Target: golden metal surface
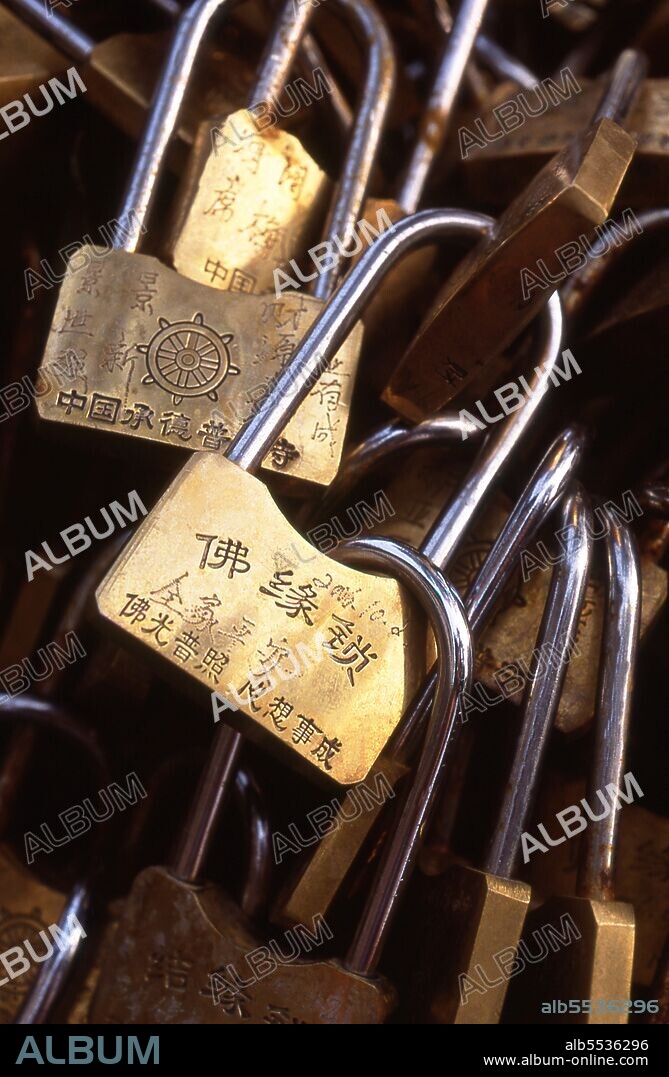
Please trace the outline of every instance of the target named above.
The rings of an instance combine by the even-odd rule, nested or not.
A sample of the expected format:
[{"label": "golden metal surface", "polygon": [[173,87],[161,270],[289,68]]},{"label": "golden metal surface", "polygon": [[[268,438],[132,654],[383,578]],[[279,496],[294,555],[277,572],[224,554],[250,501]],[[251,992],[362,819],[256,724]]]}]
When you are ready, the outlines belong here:
[{"label": "golden metal surface", "polygon": [[[184,278],[153,257],[84,246],[70,260],[69,273],[63,282],[40,369],[51,389],[36,401],[41,418],[81,427],[146,439],[194,451],[223,451],[265,394],[270,380],[288,361],[294,349],[322,309],[320,302],[307,296],[264,297],[241,294],[244,276],[238,278],[235,291],[223,297],[214,289]],[[335,477],[341,456],[362,331],[357,325],[262,466],[277,473],[326,485]]]},{"label": "golden metal surface", "polygon": [[[65,901],[63,894],[40,883],[15,857],[7,847],[0,845],[0,952],[5,952],[16,946],[21,946],[27,938],[38,954],[45,953],[46,947],[40,936],[41,931],[47,932],[50,926],[58,923]],[[27,972],[10,979],[3,968],[0,978],[8,981],[0,985],[0,1024],[8,1024],[13,1022],[23,1002],[39,971],[40,965],[33,962]]]},{"label": "golden metal surface", "polygon": [[547,164],[526,189],[499,218],[490,237],[484,240],[461,262],[440,293],[384,393],[384,399],[401,413],[417,421],[435,412],[466,388],[485,362],[500,354],[523,330],[545,303],[550,291],[536,288],[526,299],[523,295],[522,268],[534,270],[541,257],[553,277],[561,269],[555,250],[606,220],[634,152],[635,138],[606,118]]},{"label": "golden metal surface", "polygon": [[[200,127],[181,197],[181,208],[167,244],[173,266],[185,276],[228,292],[240,274],[253,285],[250,290],[257,294],[275,291],[274,271],[280,269],[296,277],[288,262],[303,256],[312,242],[318,241],[317,227],[323,217],[331,187],[330,181],[296,139],[276,126],[260,131],[254,117],[244,109],[218,122],[209,120]],[[212,146],[212,129],[216,129],[216,148]]]},{"label": "golden metal surface", "polygon": [[[155,88],[165,57],[170,38],[169,34],[124,34],[115,35],[96,46],[84,71],[84,80],[91,98],[100,110],[131,138],[137,139],[143,130]],[[254,71],[240,56],[224,52],[219,48],[211,47],[206,50],[189,89],[171,158],[181,167],[186,163],[187,150],[193,143],[202,115],[226,114],[242,106],[252,84]]]},{"label": "golden metal surface", "polygon": [[[250,932],[235,904],[213,885],[193,886],[176,881],[164,868],[148,868],[136,879],[115,939],[104,956],[98,988],[90,1010],[90,1023],[123,1023],[268,1024],[281,1023],[346,1024],[383,1023],[393,1006],[393,991],[383,979],[368,980],[352,974],[333,961],[278,963],[269,949],[264,967],[247,960],[262,945]],[[278,938],[279,952],[290,953],[290,941]],[[313,924],[304,925],[313,932]]]},{"label": "golden metal surface", "polygon": [[[442,878],[429,880],[436,904],[442,908],[444,919],[438,932],[430,932],[434,948],[439,945],[438,935],[444,938],[439,954],[433,951],[431,958],[440,970],[440,983],[430,1005],[430,1018],[437,1023],[472,1024],[497,1023],[500,1019],[509,981],[500,975],[499,967],[493,961],[494,955],[505,948],[515,950],[522,934],[531,896],[530,888],[524,883],[505,879],[461,865],[454,865]],[[469,991],[472,981],[480,985],[478,990]]]},{"label": "golden metal surface", "polygon": [[[424,626],[407,594],[393,580],[363,573],[333,561],[314,549],[285,520],[262,483],[221,456],[210,454],[188,462],[124,551],[97,593],[100,613],[198,683],[231,699],[229,684],[242,701],[243,713],[229,717],[245,733],[259,735],[272,746],[290,749],[286,755],[344,786],[364,779],[397,726],[423,671]],[[272,669],[279,684],[260,698],[250,678],[254,673],[262,684]],[[160,617],[169,619],[169,629],[155,630]],[[281,679],[298,668],[298,675],[289,680]],[[183,638],[196,639],[188,649]]]},{"label": "golden metal surface", "polygon": [[[2,6],[0,10],[0,106],[6,105],[37,89],[50,78],[63,73],[70,65],[67,60],[22,21]],[[35,104],[39,108],[40,94]]]}]

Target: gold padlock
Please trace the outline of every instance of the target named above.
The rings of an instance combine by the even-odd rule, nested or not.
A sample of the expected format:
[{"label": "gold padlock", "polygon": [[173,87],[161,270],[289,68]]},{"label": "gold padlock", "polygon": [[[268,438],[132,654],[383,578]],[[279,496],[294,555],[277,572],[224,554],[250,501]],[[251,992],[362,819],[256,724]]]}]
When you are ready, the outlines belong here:
[{"label": "gold padlock", "polygon": [[[483,231],[489,219],[450,211],[431,211],[407,219],[378,240],[340,288],[254,415],[236,438],[226,455],[198,454],[192,458],[142,526],[98,592],[98,607],[107,619],[201,685],[235,697],[242,712],[229,714],[230,721],[290,752],[293,758],[344,785],[363,780],[399,722],[420,675],[423,628],[416,624],[405,594],[392,581],[364,575],[319,553],[286,523],[265,488],[251,475],[356,322],[376,281],[408,248],[464,231]],[[282,659],[297,672],[280,688],[281,704],[270,703],[264,684]],[[290,550],[301,564],[298,570],[277,570],[275,557]],[[305,660],[316,641],[316,667]],[[378,700],[381,689],[386,705],[379,716]]]},{"label": "gold padlock", "polygon": [[[586,133],[546,166],[519,199],[512,204],[499,219],[493,233],[460,264],[443,289],[387,387],[384,398],[401,413],[415,420],[435,411],[476,381],[480,392],[482,378],[492,390],[497,370],[493,361],[513,342],[552,293],[553,287],[527,289],[524,274],[537,268],[537,260],[543,258],[549,269],[557,267],[556,248],[606,219],[634,152],[635,140],[621,125],[644,74],[642,57],[630,51],[622,55],[610,76],[609,85]],[[482,307],[492,312],[489,318],[481,318]]]}]

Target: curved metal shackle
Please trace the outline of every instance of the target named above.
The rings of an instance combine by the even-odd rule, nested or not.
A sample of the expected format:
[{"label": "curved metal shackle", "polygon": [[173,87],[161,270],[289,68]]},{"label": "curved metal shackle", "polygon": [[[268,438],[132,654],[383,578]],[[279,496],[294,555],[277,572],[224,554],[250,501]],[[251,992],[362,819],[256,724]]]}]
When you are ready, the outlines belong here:
[{"label": "curved metal shackle", "polygon": [[[499,815],[499,821],[483,869],[503,878],[512,878],[521,848],[521,838],[533,804],[539,775],[562,692],[572,647],[575,642],[590,567],[592,548],[592,515],[587,496],[578,483],[563,500],[560,513],[560,534],[564,536],[564,555],[554,569],[534,653],[530,676],[523,703],[522,726]],[[550,673],[538,674],[538,654],[550,649]]]},{"label": "curved metal shackle", "polygon": [[[204,37],[215,15],[238,0],[195,0],[180,15],[153,99],[148,119],[138,149],[113,242],[114,248],[132,253],[138,249],[140,238],[145,230],[149,213],[170,142],[175,132],[187,90]],[[308,5],[297,5],[287,0],[261,63],[261,91],[272,95],[278,92],[313,9]]]},{"label": "curved metal shackle", "polygon": [[509,53],[494,40],[483,33],[478,33],[475,45],[476,58],[482,63],[500,80],[511,80],[524,89],[534,89],[539,81],[539,77],[523,63]]},{"label": "curved metal shackle", "polygon": [[[354,231],[360,215],[395,86],[396,64],[393,44],[384,21],[370,0],[335,0],[336,5],[358,29],[367,51],[365,79],[348,144],[341,177],[338,183],[323,232],[325,239],[336,237],[337,245],[347,248],[354,236]],[[338,264],[334,263],[317,277],[311,295],[326,302],[337,284]]]},{"label": "curved metal shackle", "polygon": [[[480,632],[507,585],[523,550],[533,539],[572,481],[582,459],[586,443],[585,432],[579,427],[569,427],[554,440],[530,478],[484,561],[465,598],[465,606],[473,637]],[[436,673],[433,668],[427,676],[414,698],[399,732],[393,742],[393,748],[400,750],[422,723],[431,705],[436,685]]]},{"label": "curved metal shackle", "polygon": [[345,962],[348,968],[363,975],[370,975],[376,967],[399,901],[411,874],[435,799],[445,754],[455,726],[460,696],[470,683],[473,663],[471,637],[462,602],[452,585],[421,555],[406,544],[383,538],[370,538],[345,541],[336,550],[336,559],[362,567],[391,574],[412,591],[430,618],[437,646],[439,669],[433,714],[426,736],[424,749],[408,794],[397,816],[397,826],[387,843],[353,942]]},{"label": "curved metal shackle", "polygon": [[[635,539],[632,532],[606,504],[600,507],[606,521],[605,545],[608,582],[605,617],[602,635],[597,709],[595,721],[594,758],[589,777],[587,796],[589,803],[595,803],[598,790],[607,790],[611,784],[618,790],[623,777],[633,691],[635,666],[639,642],[641,599],[641,583],[639,562]],[[589,899],[612,899],[615,850],[620,818],[619,810],[613,810],[604,818],[590,822],[581,840],[577,884],[577,896]]]},{"label": "curved metal shackle", "polygon": [[235,776],[235,792],[238,797],[242,811],[247,839],[247,857],[244,886],[240,901],[240,906],[245,915],[252,919],[257,918],[267,906],[273,861],[271,835],[266,805],[262,790],[253,773],[241,766]]},{"label": "curved metal shackle", "polygon": [[266,455],[345,340],[390,269],[405,255],[414,249],[439,240],[460,237],[482,237],[491,230],[495,221],[486,215],[451,209],[421,211],[399,222],[377,238],[343,282],[298,346],[289,362],[275,379],[272,388],[263,399],[258,409],[228,446],[227,457],[245,470],[252,471],[259,467]]},{"label": "curved metal shackle", "polygon": [[415,212],[422,196],[435,156],[444,142],[465,71],[475,45],[477,35],[490,0],[463,0],[460,4],[444,48],[444,52],[421,119],[419,133],[397,197],[398,204],[408,213]]}]

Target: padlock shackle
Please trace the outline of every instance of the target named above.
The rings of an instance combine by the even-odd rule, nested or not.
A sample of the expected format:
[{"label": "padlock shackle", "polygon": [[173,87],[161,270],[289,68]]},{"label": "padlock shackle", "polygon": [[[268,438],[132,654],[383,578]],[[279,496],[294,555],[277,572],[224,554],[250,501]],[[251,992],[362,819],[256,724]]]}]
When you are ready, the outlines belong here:
[{"label": "padlock shackle", "polygon": [[501,80],[510,80],[522,88],[530,90],[535,89],[539,80],[538,76],[522,62],[508,52],[494,40],[483,33],[479,33],[476,39],[475,46],[476,58],[495,75]]},{"label": "padlock shackle", "polygon": [[426,537],[422,547],[427,556],[444,571],[450,564],[460,542],[480,509],[484,498],[508,461],[535,417],[552,384],[551,377],[559,357],[562,338],[562,315],[559,294],[555,292],[541,312],[543,338],[540,363],[527,380],[530,393],[524,404],[501,421],[482,446],[467,476],[447,509],[437,520]]},{"label": "padlock shackle", "polygon": [[[507,586],[523,551],[532,542],[560,499],[564,496],[581,463],[587,443],[586,431],[579,426],[573,425],[564,430],[552,443],[527,483],[480,568],[465,597],[465,606],[473,637],[479,636]],[[436,682],[436,671],[434,665],[414,698],[398,733],[392,742],[392,750],[402,758],[407,745],[421,728],[432,703]]]},{"label": "padlock shackle", "polygon": [[[611,506],[603,503],[598,506],[604,517],[607,528],[604,537],[608,581],[604,625],[601,644],[597,710],[595,719],[594,756],[589,776],[587,798],[589,804],[597,805],[599,793],[604,796],[612,785],[619,790],[623,779],[633,693],[635,667],[639,642],[641,602],[641,578],[636,540],[630,528],[624,524]],[[576,891],[578,896],[591,900],[612,900],[614,896],[614,861],[620,821],[620,804],[616,804],[606,817],[590,821],[581,839]]]},{"label": "padlock shackle", "polygon": [[492,218],[477,213],[448,209],[422,211],[399,222],[378,238],[364,254],[297,347],[290,361],[277,377],[255,413],[231,442],[226,455],[242,469],[252,472],[258,468],[318,379],[328,368],[330,362],[347,337],[390,269],[409,251],[429,243],[461,236],[485,236],[495,223]]},{"label": "padlock shackle", "polygon": [[[571,649],[575,641],[587,584],[592,552],[592,514],[587,496],[579,484],[575,483],[572,491],[564,498],[560,508],[560,533],[564,552],[554,569],[532,660],[531,672],[523,701],[522,726],[498,818],[498,823],[482,870],[504,878],[512,878],[521,852],[521,839],[533,807],[541,769],[567,672]],[[550,672],[538,673],[538,659],[550,647]]]},{"label": "padlock shackle", "polygon": [[634,49],[626,49],[619,56],[610,72],[606,86],[591,122],[593,126],[605,118],[623,125],[647,72],[648,62],[644,54]]},{"label": "padlock shackle", "polygon": [[425,110],[421,117],[418,135],[397,198],[399,205],[408,213],[414,213],[419,205],[434,161],[444,143],[465,72],[475,46],[476,39],[490,0],[462,0],[446,43],[436,76],[429,93]]},{"label": "padlock shackle", "polygon": [[[349,140],[342,171],[327,218],[323,233],[325,240],[336,240],[338,247],[349,248],[360,216],[395,87],[396,77],[396,64],[393,44],[384,21],[370,0],[335,0],[336,5],[353,25],[363,40],[367,53],[367,59],[364,84]],[[311,295],[324,302],[329,299],[336,285],[340,269],[336,263],[317,276]]]},{"label": "padlock shackle", "polygon": [[395,828],[386,844],[367,902],[345,962],[347,969],[368,977],[377,967],[388,932],[409,879],[429,823],[447,750],[455,732],[460,695],[470,685],[473,663],[471,636],[462,602],[452,585],[419,553],[403,543],[379,537],[344,541],[336,548],[335,558],[373,571],[391,574],[412,591],[429,618],[435,637],[438,656],[438,677],[433,712],[413,781],[397,814]]},{"label": "padlock shackle", "polygon": [[65,18],[60,13],[47,9],[44,0],[5,0],[5,6],[68,56],[78,62],[85,62],[90,58],[97,43],[90,35],[77,27],[75,23]]}]

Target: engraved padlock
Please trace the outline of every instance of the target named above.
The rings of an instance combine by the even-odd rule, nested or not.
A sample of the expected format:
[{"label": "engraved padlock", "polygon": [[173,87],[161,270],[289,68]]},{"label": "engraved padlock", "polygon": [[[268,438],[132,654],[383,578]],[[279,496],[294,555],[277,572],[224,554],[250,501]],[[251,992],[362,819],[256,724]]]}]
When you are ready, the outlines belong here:
[{"label": "engraved padlock", "polygon": [[[228,451],[228,458],[212,453],[195,455],[145,522],[97,594],[102,616],[169,661],[172,673],[182,673],[235,702],[224,717],[298,761],[344,785],[363,779],[399,722],[420,675],[423,626],[416,621],[407,597],[394,581],[370,576],[332,561],[299,536],[280,515],[265,488],[249,473],[256,469],[360,315],[373,284],[406,249],[459,232],[482,232],[489,219],[473,214],[434,210],[409,218],[377,241],[343,284],[259,408]],[[506,429],[505,451],[487,457],[476,485],[484,487],[537,409],[529,406],[518,413],[513,431]],[[281,686],[283,709],[276,710],[268,697],[269,674],[282,660],[293,671]],[[289,550],[301,561],[298,571],[275,569],[275,556]],[[477,501],[471,490],[459,512],[463,528]],[[559,307],[557,303],[557,332],[549,332],[551,356],[559,343]],[[535,403],[544,398],[546,382],[539,374]],[[387,705],[379,715],[380,691]]]},{"label": "engraved padlock", "polygon": [[[40,398],[40,417],[101,431],[143,438],[193,451],[222,452],[254,409],[322,307],[315,298],[294,295],[281,300],[248,294],[248,288],[227,292],[223,303],[217,289],[182,277],[155,258],[136,253],[164,157],[201,39],[211,18],[225,0],[199,0],[181,18],[163,74],[125,201],[112,252],[84,245],[73,257],[61,289],[43,361],[45,366],[69,350],[85,369],[86,391],[53,389]],[[362,330],[354,329],[331,367],[331,375],[312,385],[302,411],[269,449],[265,466],[279,473],[327,484],[336,471],[342,447]],[[290,2],[275,31],[279,44],[269,46],[262,79],[268,86],[287,60],[281,35],[295,10]],[[366,119],[375,118],[365,137],[378,139],[387,100],[387,84],[384,93],[367,103]],[[241,150],[251,171],[263,141],[256,136]],[[345,175],[341,185],[348,198],[360,195],[356,180]]]},{"label": "engraved padlock", "polygon": [[[229,732],[215,745],[215,756],[204,775],[173,868],[150,868],[137,878],[120,925],[117,943],[107,957],[91,1012],[92,1021],[126,1020],[135,1023],[150,1019],[206,1023],[382,1023],[395,1002],[392,987],[374,973],[387,933],[406,886],[430,812],[444,755],[455,724],[458,699],[470,676],[471,647],[462,605],[450,585],[415,552],[385,539],[353,541],[342,553],[380,571],[396,572],[419,600],[432,621],[439,644],[439,684],[432,718],[414,783],[405,802],[344,964],[316,957],[308,962],[298,959],[334,936],[322,917],[276,946],[259,945],[233,903],[214,886],[198,880],[220,804],[221,779],[237,756],[236,737]],[[179,986],[150,974],[151,954],[162,949],[163,964],[178,962]],[[292,949],[289,959],[282,955],[287,944]]]}]

